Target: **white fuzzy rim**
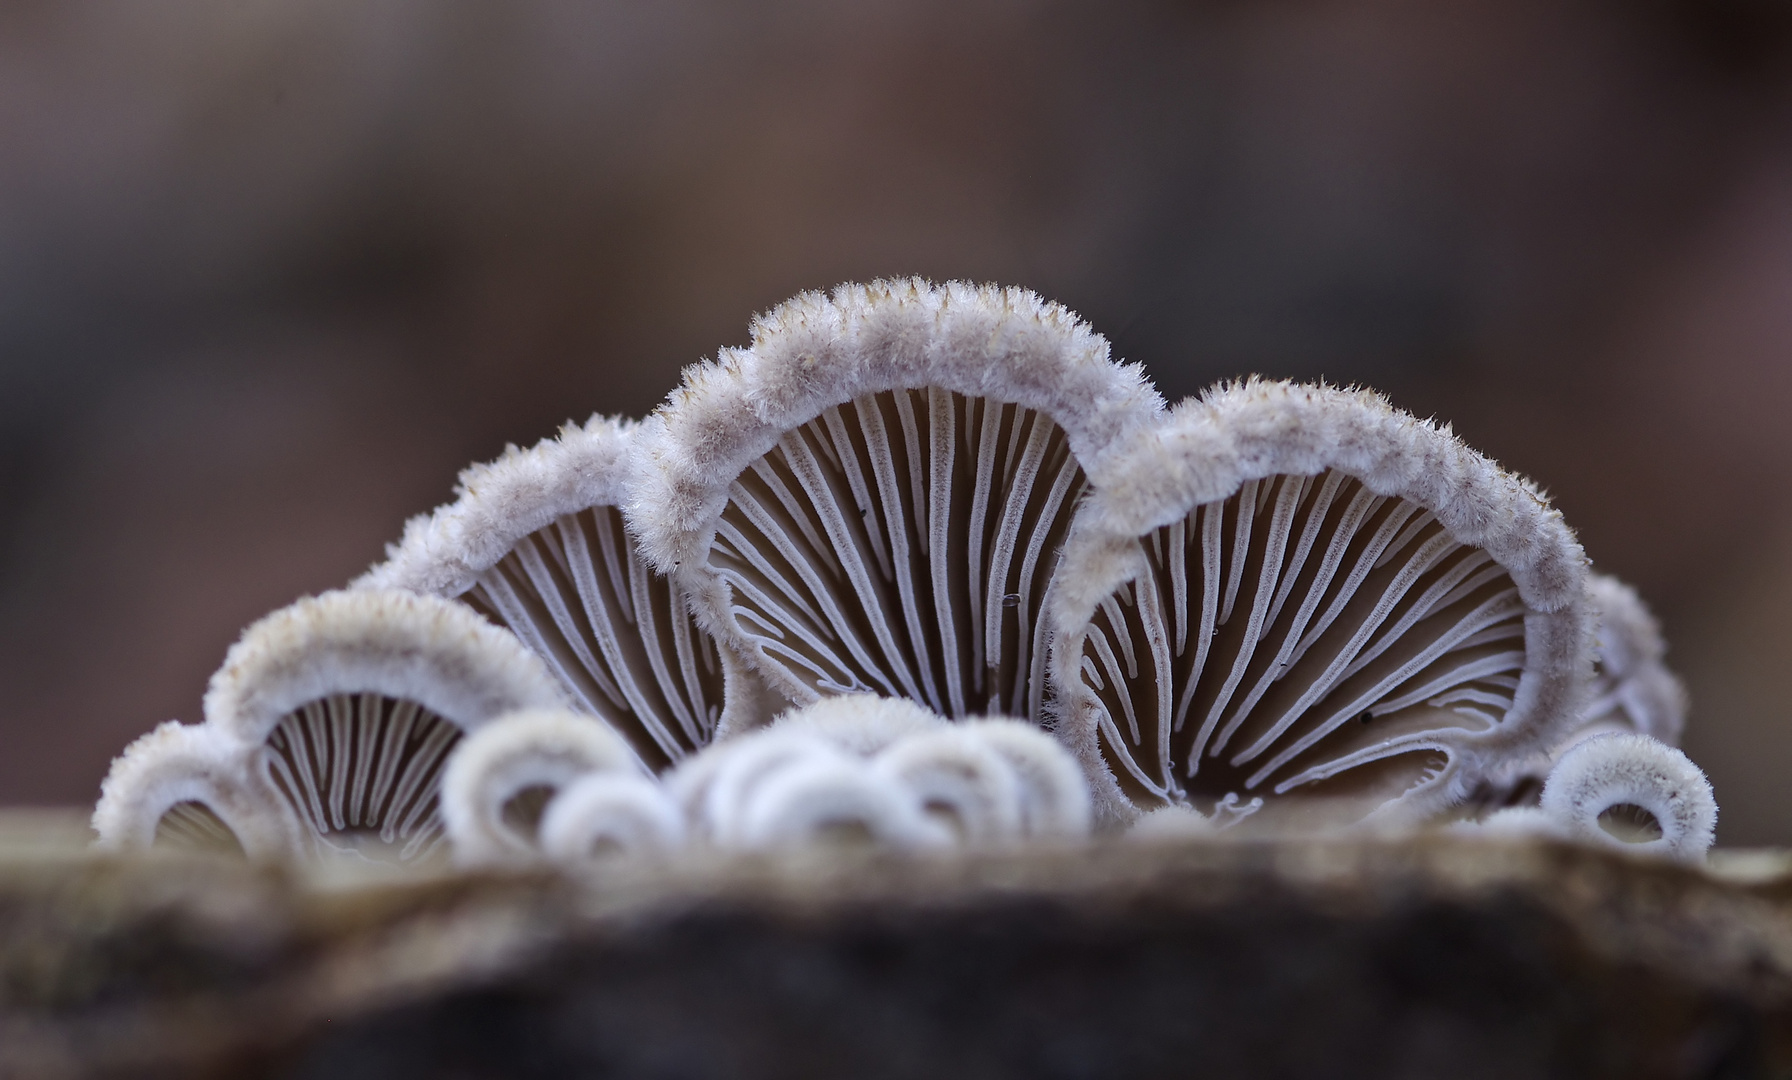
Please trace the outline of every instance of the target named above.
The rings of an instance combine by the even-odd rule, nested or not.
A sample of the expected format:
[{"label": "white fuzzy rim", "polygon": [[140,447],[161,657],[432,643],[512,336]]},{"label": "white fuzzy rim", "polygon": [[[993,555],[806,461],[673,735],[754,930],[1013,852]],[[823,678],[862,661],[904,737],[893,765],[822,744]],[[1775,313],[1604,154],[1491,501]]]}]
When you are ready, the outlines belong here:
[{"label": "white fuzzy rim", "polygon": [[210,727],[168,721],[132,742],[112,764],[91,820],[101,848],[108,850],[146,850],[154,845],[161,820],[177,803],[201,802],[231,831],[246,854],[253,858],[271,858],[288,853],[297,839],[284,834],[279,825],[290,823],[268,791],[260,784],[246,763],[250,748]]},{"label": "white fuzzy rim", "polygon": [[1187,515],[1194,508],[1230,497],[1246,483],[1278,475],[1313,476],[1331,469],[1353,478],[1375,495],[1397,497],[1429,511],[1456,542],[1484,550],[1509,574],[1524,605],[1525,662],[1512,707],[1490,732],[1416,742],[1412,748],[1446,751],[1456,766],[1448,783],[1423,783],[1408,794],[1427,805],[1403,808],[1408,814],[1441,807],[1460,797],[1479,773],[1502,761],[1546,747],[1574,722],[1588,689],[1592,616],[1585,589],[1586,559],[1573,534],[1535,486],[1465,446],[1450,431],[1397,410],[1375,392],[1253,379],[1225,386],[1180,404],[1159,425],[1136,432],[1089,468],[1093,491],[1072,529],[1054,587],[1052,679],[1059,735],[1080,755],[1096,786],[1098,813],[1105,821],[1126,821],[1138,813],[1103,760],[1094,718],[1099,706],[1078,675],[1084,637],[1101,602],[1146,569],[1138,539]]},{"label": "white fuzzy rim", "polygon": [[227,653],[224,665],[212,678],[203,704],[207,723],[252,746],[263,743],[283,717],[303,705],[336,694],[376,693],[416,703],[469,732],[501,714],[522,709],[564,707],[563,694],[540,660],[524,648],[515,636],[454,601],[401,590],[335,591],[302,600],[253,623]]},{"label": "white fuzzy rim", "polygon": [[470,588],[476,576],[496,563],[523,537],[566,515],[596,506],[618,506],[623,498],[623,469],[634,424],[615,418],[593,416],[583,426],[565,425],[557,435],[525,450],[510,445],[496,461],[467,467],[458,477],[456,501],[407,521],[400,542],[388,546],[387,559],[357,579],[352,588],[401,589],[453,597]]},{"label": "white fuzzy rim", "polygon": [[[1111,443],[1161,414],[1162,402],[1139,368],[1111,362],[1106,342],[1068,311],[1023,289],[951,283],[939,286],[914,279],[839,286],[829,295],[805,292],[754,321],[750,348],[721,350],[717,360],[687,369],[683,385],[637,431],[625,511],[645,557],[684,588],[703,627],[738,650],[760,670],[774,670],[735,622],[728,585],[709,569],[707,555],[736,479],[790,431],[866,394],[932,388],[1036,411],[1062,429],[1069,451],[1085,467]],[[814,691],[794,683],[777,687],[801,702],[814,699]]]}]

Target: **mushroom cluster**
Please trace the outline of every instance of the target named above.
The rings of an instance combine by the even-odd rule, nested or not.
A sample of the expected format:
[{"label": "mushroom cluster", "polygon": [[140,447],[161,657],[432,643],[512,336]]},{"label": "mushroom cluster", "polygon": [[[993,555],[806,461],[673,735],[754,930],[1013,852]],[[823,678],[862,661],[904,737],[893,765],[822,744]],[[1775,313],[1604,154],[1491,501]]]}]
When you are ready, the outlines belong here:
[{"label": "mushroom cluster", "polygon": [[917,851],[1062,841],[1172,818],[1241,834],[1458,822],[1471,829],[1535,828],[1689,858],[1708,848],[1716,807],[1699,771],[1673,748],[1685,711],[1653,621],[1631,590],[1590,572],[1576,537],[1536,487],[1371,392],[1247,379],[1168,409],[1137,367],[1113,362],[1106,342],[1068,311],[1023,290],[900,280],[801,295],[753,322],[751,344],[690,368],[667,402],[639,424],[600,417],[461,474],[457,501],[410,522],[386,558],[345,591],[299,602],[251,627],[212,682],[203,725],[163,724],[115,761],[93,821],[103,843],[120,849],[182,844],[273,856],[593,863],[619,854],[853,844]]}]

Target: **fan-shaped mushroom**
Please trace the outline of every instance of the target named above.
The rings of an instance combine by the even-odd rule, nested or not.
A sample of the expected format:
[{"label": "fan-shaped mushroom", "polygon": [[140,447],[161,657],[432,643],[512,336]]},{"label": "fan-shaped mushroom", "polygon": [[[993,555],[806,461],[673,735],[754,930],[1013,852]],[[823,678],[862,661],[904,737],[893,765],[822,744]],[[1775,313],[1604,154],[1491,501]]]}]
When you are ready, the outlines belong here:
[{"label": "fan-shaped mushroom", "polygon": [[1265,822],[1310,809],[1320,797],[1348,799],[1385,813],[1433,811],[1462,795],[1469,776],[1548,744],[1578,714],[1589,673],[1583,555],[1573,536],[1533,486],[1463,446],[1450,433],[1396,411],[1374,393],[1252,380],[1186,403],[1103,459],[1060,566],[1052,616],[1057,637],[1052,670],[1061,715],[1058,728],[1096,777],[1103,815],[1120,821],[1157,806],[1191,803],[1204,811],[1261,796]]},{"label": "fan-shaped mushroom", "polygon": [[276,810],[286,851],[294,855],[354,851],[407,861],[429,854],[442,840],[437,794],[443,765],[463,734],[508,711],[564,705],[560,690],[540,662],[511,635],[452,601],[401,591],[331,592],[298,602],[253,624],[230,650],[206,693],[204,729],[243,748],[239,784],[261,792],[260,805]]},{"label": "fan-shaped mushroom", "polygon": [[457,501],[408,522],[402,540],[388,550],[388,559],[362,577],[356,587],[401,588],[459,599],[511,630],[545,662],[578,707],[611,723],[651,768],[662,769],[712,740],[729,723],[751,724],[724,715],[725,700],[735,712],[755,717],[770,704],[707,633],[694,625],[678,588],[643,565],[618,507],[633,425],[597,416],[581,427],[568,425],[558,435],[524,451],[511,446],[497,461],[463,471]]},{"label": "fan-shaped mushroom", "polygon": [[688,370],[682,387],[640,430],[627,513],[649,559],[690,593],[699,619],[796,702],[846,692],[905,697],[951,719],[990,712],[1037,717],[1043,688],[1045,633],[1041,612],[1059,548],[1083,489],[1088,462],[1115,438],[1156,417],[1162,405],[1137,368],[1110,363],[1106,343],[1068,312],[1022,290],[894,281],[801,295],[754,322],[752,345]]},{"label": "fan-shaped mushroom", "polygon": [[91,821],[101,847],[113,850],[140,850],[163,847],[270,859],[287,853],[289,842],[264,786],[253,781],[248,772],[249,747],[212,727],[168,721],[131,743],[112,765]]}]

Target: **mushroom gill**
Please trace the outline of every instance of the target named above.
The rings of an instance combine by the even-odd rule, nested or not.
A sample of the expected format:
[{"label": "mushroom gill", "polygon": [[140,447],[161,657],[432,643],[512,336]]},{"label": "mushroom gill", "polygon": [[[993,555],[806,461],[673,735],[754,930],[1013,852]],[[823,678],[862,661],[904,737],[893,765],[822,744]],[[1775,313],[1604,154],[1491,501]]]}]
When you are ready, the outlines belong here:
[{"label": "mushroom gill", "polygon": [[[512,447],[496,462],[472,467],[461,474],[458,501],[408,523],[402,540],[356,586],[399,588],[458,598],[495,623],[511,630],[546,663],[578,708],[610,722],[648,765],[661,770],[712,740],[723,721],[725,684],[731,668],[711,637],[695,625],[677,588],[641,561],[620,512],[620,469],[634,428],[607,418],[596,417],[526,451]],[[756,704],[748,691],[732,695],[744,708]]]},{"label": "mushroom gill", "polygon": [[1065,736],[1110,783],[1106,812],[1124,817],[1158,805],[1192,805],[1206,814],[1261,796],[1271,819],[1300,809],[1274,804],[1282,796],[1354,800],[1367,812],[1395,802],[1435,808],[1460,795],[1462,778],[1560,729],[1583,684],[1586,665],[1578,545],[1531,488],[1437,430],[1396,412],[1372,394],[1252,382],[1188,404],[1108,461],[1061,569],[1053,675]]},{"label": "mushroom gill", "polygon": [[1109,362],[1106,343],[1067,312],[1024,291],[906,281],[840,287],[829,297],[805,293],[754,322],[752,346],[688,370],[684,386],[643,427],[628,515],[650,558],[690,593],[699,617],[794,701],[854,692],[904,697],[952,719],[991,712],[1038,717],[1044,689],[1046,593],[1085,482],[1085,465],[1115,437],[1156,417],[1161,405],[1137,370]]}]

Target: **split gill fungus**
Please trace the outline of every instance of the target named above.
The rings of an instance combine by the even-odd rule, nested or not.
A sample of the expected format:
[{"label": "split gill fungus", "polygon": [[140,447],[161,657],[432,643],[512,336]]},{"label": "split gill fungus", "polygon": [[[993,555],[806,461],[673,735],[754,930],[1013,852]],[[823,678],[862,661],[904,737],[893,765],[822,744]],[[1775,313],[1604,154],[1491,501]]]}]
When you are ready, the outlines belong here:
[{"label": "split gill fungus", "polygon": [[[1168,409],[1137,367],[1110,360],[1107,343],[1068,311],[1021,289],[894,280],[803,294],[753,320],[750,343],[690,368],[667,402],[640,424],[601,417],[462,473],[454,502],[407,522],[402,539],[349,590],[302,601],[250,628],[213,681],[203,725],[158,727],[117,760],[94,817],[103,844],[122,849],[187,845],[265,858],[346,856],[417,862],[447,849],[463,865],[545,860],[588,867],[702,847],[730,850],[849,843],[925,851],[1078,840],[1128,827],[1286,832],[1474,820],[1594,841],[1584,821],[1632,835],[1628,847],[1693,858],[1707,847],[1716,804],[1674,802],[1638,778],[1691,775],[1650,748],[1678,735],[1685,702],[1635,593],[1593,576],[1573,534],[1534,486],[1368,391],[1247,379]],[[1552,778],[1576,740],[1617,725],[1646,743],[1637,764]],[[1522,781],[1555,805],[1496,811]],[[1651,846],[1648,824],[1603,795],[1641,805],[1672,844]]]}]

